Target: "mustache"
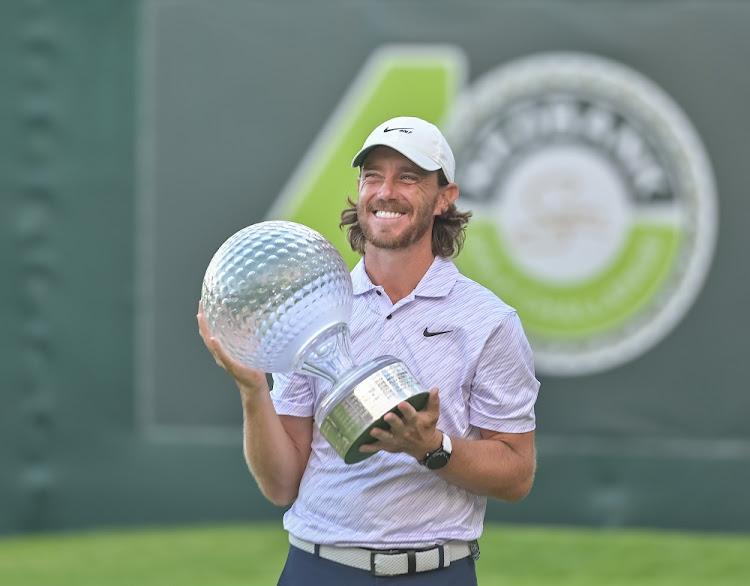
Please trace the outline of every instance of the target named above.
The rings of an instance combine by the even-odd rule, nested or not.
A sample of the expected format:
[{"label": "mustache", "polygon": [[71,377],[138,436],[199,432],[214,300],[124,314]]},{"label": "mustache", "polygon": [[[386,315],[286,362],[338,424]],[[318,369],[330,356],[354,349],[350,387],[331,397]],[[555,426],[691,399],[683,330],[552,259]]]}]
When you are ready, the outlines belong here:
[{"label": "mustache", "polygon": [[365,207],[363,211],[370,213],[381,211],[407,214],[412,210],[408,207],[393,201],[382,200],[368,203]]}]

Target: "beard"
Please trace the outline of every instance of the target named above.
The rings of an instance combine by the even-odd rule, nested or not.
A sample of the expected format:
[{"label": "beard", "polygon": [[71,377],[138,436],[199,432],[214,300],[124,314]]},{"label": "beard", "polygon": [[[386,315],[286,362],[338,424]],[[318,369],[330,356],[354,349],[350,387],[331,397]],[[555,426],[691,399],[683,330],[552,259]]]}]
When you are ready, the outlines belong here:
[{"label": "beard", "polygon": [[365,238],[367,244],[381,249],[394,250],[407,248],[419,240],[432,228],[434,220],[434,208],[437,201],[437,195],[432,202],[422,202],[413,214],[411,223],[400,234],[391,234],[375,233],[368,221],[376,210],[382,211],[397,212],[408,214],[410,210],[387,201],[378,202],[377,205],[363,206],[359,202],[357,208],[358,224]]}]

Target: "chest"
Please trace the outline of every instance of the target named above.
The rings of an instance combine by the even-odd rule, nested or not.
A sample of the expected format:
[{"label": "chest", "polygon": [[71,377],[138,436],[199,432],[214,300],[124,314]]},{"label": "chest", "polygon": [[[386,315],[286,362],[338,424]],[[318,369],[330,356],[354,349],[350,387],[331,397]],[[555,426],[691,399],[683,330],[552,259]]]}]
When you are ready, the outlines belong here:
[{"label": "chest", "polygon": [[357,297],[355,301],[350,326],[353,358],[359,364],[383,355],[391,355],[403,361],[424,387],[430,388],[437,385],[441,390],[466,388],[470,383],[472,369],[478,354],[477,341],[473,339],[468,328],[451,304],[442,299],[416,298],[390,307],[377,298]]}]

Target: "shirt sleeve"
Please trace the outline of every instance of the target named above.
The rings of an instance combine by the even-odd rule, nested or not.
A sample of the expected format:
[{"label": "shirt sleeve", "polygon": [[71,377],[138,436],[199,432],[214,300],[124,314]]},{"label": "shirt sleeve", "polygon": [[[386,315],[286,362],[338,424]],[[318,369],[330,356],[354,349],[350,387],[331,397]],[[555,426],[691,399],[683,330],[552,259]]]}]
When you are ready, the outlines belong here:
[{"label": "shirt sleeve", "polygon": [[289,415],[303,417],[310,417],[314,415],[314,393],[310,377],[296,373],[274,373],[273,378],[273,388],[271,392],[271,396],[276,412],[280,415]]},{"label": "shirt sleeve", "polygon": [[488,337],[478,361],[472,385],[470,404],[470,423],[476,427],[506,433],[524,433],[535,429],[535,412],[534,408],[540,384],[536,378],[532,352],[519,318],[515,311],[504,316]]}]

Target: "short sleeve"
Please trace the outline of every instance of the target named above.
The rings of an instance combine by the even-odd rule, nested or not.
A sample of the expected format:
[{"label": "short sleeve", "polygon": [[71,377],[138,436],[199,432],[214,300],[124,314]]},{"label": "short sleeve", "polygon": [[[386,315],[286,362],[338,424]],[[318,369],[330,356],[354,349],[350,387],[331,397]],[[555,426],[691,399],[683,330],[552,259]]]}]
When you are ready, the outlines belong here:
[{"label": "short sleeve", "polygon": [[517,313],[513,311],[505,315],[487,338],[478,361],[471,388],[470,409],[470,422],[473,426],[490,430],[508,433],[524,433],[535,429],[535,405],[540,385],[535,376],[533,354]]},{"label": "short sleeve", "polygon": [[276,412],[280,415],[289,415],[303,417],[311,417],[314,413],[314,394],[310,377],[296,373],[274,373],[273,378],[273,388],[271,392],[271,396]]}]

